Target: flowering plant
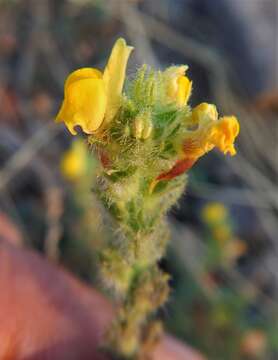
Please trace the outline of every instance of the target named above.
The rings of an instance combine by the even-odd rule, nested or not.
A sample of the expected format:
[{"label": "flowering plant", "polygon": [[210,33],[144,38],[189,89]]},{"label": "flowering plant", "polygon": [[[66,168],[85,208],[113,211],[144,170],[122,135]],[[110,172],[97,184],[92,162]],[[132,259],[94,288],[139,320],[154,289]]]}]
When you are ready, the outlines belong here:
[{"label": "flowering plant", "polygon": [[119,306],[118,315],[107,336],[107,342],[113,353],[126,357],[135,356],[144,356],[161,331],[161,325],[155,321],[151,321],[154,311],[165,303],[169,294],[168,275],[161,271],[157,263],[164,254],[169,235],[166,218],[167,212],[184,191],[186,183],[186,173],[197,160],[215,147],[225,154],[235,155],[234,141],[240,131],[237,119],[233,116],[218,118],[218,113],[214,105],[203,103],[192,109],[188,104],[192,88],[192,83],[185,74],[187,66],[173,66],[163,71],[156,71],[144,65],[138,70],[133,79],[126,81],[126,91],[123,92],[127,62],[132,50],[123,39],[117,39],[104,72],[90,68],[76,70],[66,79],[64,101],[56,119],[64,122],[71,133],[76,135],[76,126],[80,126],[87,137],[88,146],[93,149],[99,159],[99,167],[94,191],[109,214],[115,231],[113,239],[104,244],[99,257],[99,269],[105,284],[113,290]]}]

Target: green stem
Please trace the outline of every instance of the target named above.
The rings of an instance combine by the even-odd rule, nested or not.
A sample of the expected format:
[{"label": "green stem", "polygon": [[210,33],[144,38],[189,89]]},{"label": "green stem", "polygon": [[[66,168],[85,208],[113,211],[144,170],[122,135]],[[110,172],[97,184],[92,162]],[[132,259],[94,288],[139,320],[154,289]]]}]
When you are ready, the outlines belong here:
[{"label": "green stem", "polygon": [[[101,200],[110,213],[115,222],[114,226],[121,239],[113,239],[103,248],[100,266],[104,281],[116,289],[120,299],[118,314],[108,334],[108,346],[113,352],[125,358],[138,358],[145,350],[143,343],[148,344],[147,349],[151,343],[150,339],[157,339],[157,334],[162,328],[155,322],[152,326],[150,321],[153,314],[167,301],[169,290],[168,281],[169,277],[159,269],[157,262],[165,254],[169,233],[165,216],[168,209],[184,189],[184,178],[177,181],[173,189],[151,194],[143,188],[146,180],[143,174],[139,171],[129,179],[113,182],[107,182],[107,191],[105,195],[100,189],[98,193]],[[106,197],[109,192],[109,202]],[[119,193],[125,195],[117,197]]]}]

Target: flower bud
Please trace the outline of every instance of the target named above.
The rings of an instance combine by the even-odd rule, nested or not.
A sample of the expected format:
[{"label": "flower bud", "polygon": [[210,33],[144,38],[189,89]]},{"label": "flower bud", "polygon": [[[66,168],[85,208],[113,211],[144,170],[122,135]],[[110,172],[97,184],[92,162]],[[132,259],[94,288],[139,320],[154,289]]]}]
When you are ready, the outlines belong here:
[{"label": "flower bud", "polygon": [[191,94],[192,86],[192,82],[184,75],[188,67],[186,66],[172,66],[167,69],[164,73],[165,82],[166,86],[166,95],[170,101],[175,103],[179,106],[183,106],[186,105]]},{"label": "flower bud", "polygon": [[133,136],[137,139],[145,140],[149,138],[152,132],[153,127],[151,119],[151,115],[150,112],[143,112],[136,116],[133,126]]}]

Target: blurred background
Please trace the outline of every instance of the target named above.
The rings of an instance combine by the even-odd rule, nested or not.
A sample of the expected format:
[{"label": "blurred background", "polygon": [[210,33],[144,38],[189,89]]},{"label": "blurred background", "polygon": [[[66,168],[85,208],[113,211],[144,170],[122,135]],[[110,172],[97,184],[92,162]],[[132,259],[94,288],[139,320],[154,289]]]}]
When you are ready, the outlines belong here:
[{"label": "blurred background", "polygon": [[[64,126],[55,125],[53,120],[62,99],[65,77],[76,68],[87,66],[102,68],[116,38],[123,35],[136,49],[129,63],[129,69],[134,69],[145,63],[162,69],[172,64],[189,64],[188,76],[193,80],[192,106],[204,101],[216,103],[220,114],[235,114],[241,122],[241,133],[237,142],[238,155],[233,158],[225,157],[215,151],[202,158],[190,172],[188,188],[177,207],[168,215],[172,230],[172,241],[166,258],[160,265],[171,274],[172,295],[168,304],[160,313],[168,331],[201,351],[211,360],[255,359],[278,359],[278,182],[278,86],[277,29],[278,3],[274,0],[13,0],[0,0],[0,212],[13,220],[23,235],[22,246],[34,248],[51,260],[62,264],[76,275],[96,288],[100,285],[95,269],[97,249],[104,235],[99,208],[90,189],[94,173],[95,163],[80,143],[68,133]],[[73,171],[67,163],[77,155],[86,165],[86,172]]]}]

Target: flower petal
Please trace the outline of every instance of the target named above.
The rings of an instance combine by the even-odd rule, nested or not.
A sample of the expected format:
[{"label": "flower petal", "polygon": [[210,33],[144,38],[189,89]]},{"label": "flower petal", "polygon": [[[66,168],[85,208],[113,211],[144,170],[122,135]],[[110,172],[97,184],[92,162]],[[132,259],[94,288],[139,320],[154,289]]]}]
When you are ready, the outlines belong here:
[{"label": "flower petal", "polygon": [[99,78],[86,78],[80,79],[80,77],[76,75],[75,79],[70,79],[65,87],[65,97],[61,109],[56,118],[57,121],[64,121],[70,132],[74,135],[76,135],[75,126],[79,125],[85,133],[90,134],[97,130],[101,125],[103,121],[107,102],[107,98],[103,80]]},{"label": "flower petal", "polygon": [[186,105],[191,94],[192,88],[192,83],[185,74],[185,73],[188,68],[185,64],[181,66],[172,66],[164,71],[164,76],[166,88],[166,93],[168,100],[175,103],[179,106],[183,106]]},{"label": "flower petal", "polygon": [[179,106],[181,106],[186,105],[188,101],[191,94],[192,88],[192,81],[191,81],[185,76],[180,76],[177,80],[178,87],[177,94],[177,102]]},{"label": "flower petal", "polygon": [[102,72],[94,68],[82,68],[74,71],[67,77],[65,84],[65,89],[71,84],[76,81],[82,80],[85,79],[101,79],[102,77]]},{"label": "flower petal", "polygon": [[103,79],[106,87],[108,103],[107,104],[107,111],[105,115],[105,123],[109,122],[115,115],[119,109],[121,96],[125,77],[127,62],[133,47],[127,46],[125,41],[122,37],[116,41],[116,42],[113,48],[108,62],[103,75]]}]

